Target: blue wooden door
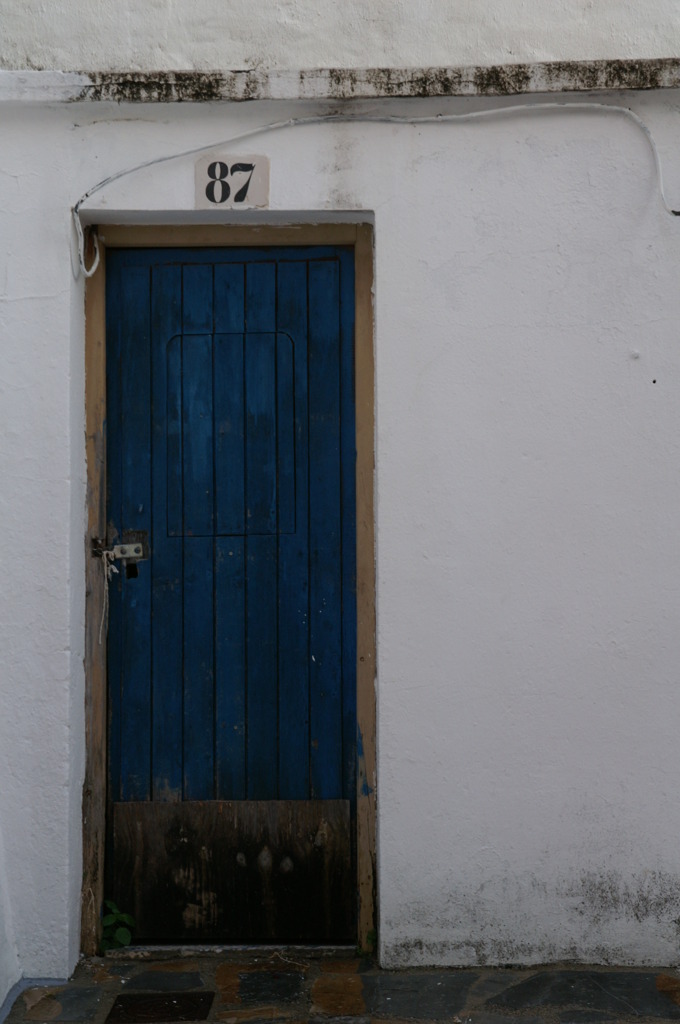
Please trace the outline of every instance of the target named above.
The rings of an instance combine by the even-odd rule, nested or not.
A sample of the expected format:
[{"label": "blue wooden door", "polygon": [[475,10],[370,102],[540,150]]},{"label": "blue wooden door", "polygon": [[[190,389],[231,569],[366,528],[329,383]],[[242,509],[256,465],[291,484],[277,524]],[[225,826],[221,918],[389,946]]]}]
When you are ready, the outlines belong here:
[{"label": "blue wooden door", "polygon": [[356,904],[354,815],[356,722],[355,500],[353,251],[345,248],[112,250],[107,257],[107,460],[109,545],[142,544],[143,560],[123,562],[111,580],[108,640],[109,720],[109,820],[107,854],[109,890],[138,920],[138,941],[354,941]]}]

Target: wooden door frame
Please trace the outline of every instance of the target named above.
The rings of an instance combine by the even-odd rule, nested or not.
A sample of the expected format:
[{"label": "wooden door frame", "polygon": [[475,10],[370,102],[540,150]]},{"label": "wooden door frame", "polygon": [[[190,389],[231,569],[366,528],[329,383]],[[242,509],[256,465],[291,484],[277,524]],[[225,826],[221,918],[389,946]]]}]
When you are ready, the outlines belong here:
[{"label": "wooden door frame", "polygon": [[312,224],[292,226],[101,226],[97,232],[100,254],[100,265],[85,287],[85,324],[87,502],[85,652],[86,769],[83,791],[83,872],[81,918],[81,951],[89,956],[97,953],[101,934],[100,911],[104,897],[104,864],[107,752],[106,645],[99,638],[106,613],[104,579],[101,559],[91,556],[94,542],[106,536],[106,343],[105,314],[106,249],[126,247],[233,247],[351,245],[355,255],[355,338],[357,626],[357,843],[358,947],[370,953],[376,948],[376,779],[374,447],[373,242],[373,228],[366,224]]}]

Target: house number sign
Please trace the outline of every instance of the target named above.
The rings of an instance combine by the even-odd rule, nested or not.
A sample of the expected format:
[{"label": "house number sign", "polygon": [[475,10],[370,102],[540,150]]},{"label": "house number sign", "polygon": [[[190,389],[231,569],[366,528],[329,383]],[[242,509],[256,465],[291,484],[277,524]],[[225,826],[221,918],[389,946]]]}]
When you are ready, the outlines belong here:
[{"label": "house number sign", "polygon": [[267,207],[269,203],[269,158],[260,155],[222,154],[214,153],[196,160],[195,169],[195,209],[250,209]]}]

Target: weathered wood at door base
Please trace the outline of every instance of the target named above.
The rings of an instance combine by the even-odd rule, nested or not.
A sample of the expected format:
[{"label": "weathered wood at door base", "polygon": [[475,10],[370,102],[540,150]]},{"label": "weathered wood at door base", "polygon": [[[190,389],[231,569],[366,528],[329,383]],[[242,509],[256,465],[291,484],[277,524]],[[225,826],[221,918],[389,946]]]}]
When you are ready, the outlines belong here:
[{"label": "weathered wood at door base", "polygon": [[114,803],[114,898],[120,907],[136,918],[135,942],[241,941],[246,942],[352,942],[356,935],[356,894],[351,843],[349,800],[323,801],[223,801],[171,803]]},{"label": "weathered wood at door base", "polygon": [[337,945],[332,944],[290,943],[218,943],[200,944],[183,944],[156,945],[152,944],[128,946],[113,950],[107,950],[105,955],[107,960],[165,961],[202,956],[218,956],[227,955],[231,958],[248,960],[254,954],[261,956],[268,955],[319,960],[326,959],[356,959],[357,943]]}]

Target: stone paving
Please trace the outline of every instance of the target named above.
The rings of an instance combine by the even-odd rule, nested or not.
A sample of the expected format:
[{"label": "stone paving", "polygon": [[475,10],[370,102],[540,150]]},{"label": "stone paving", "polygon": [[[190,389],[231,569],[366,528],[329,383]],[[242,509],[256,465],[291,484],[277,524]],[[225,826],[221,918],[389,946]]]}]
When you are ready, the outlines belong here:
[{"label": "stone paving", "polygon": [[31,1022],[91,1022],[97,1024],[144,1024],[202,1020],[239,1024],[278,1022],[285,1024],[403,1024],[407,1021],[464,1024],[605,1024],[612,1022],[680,1021],[680,972],[668,968],[643,970],[564,966],[520,969],[412,969],[401,971],[380,970],[372,961],[349,956],[311,957],[303,952],[284,950],[239,953],[167,955],[159,960],[151,956],[91,958],[81,962],[68,984],[28,989],[18,996],[7,1019],[8,1024]]}]

